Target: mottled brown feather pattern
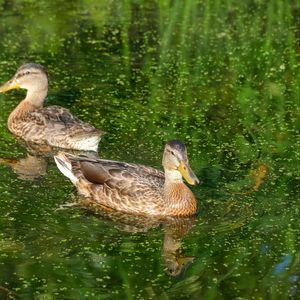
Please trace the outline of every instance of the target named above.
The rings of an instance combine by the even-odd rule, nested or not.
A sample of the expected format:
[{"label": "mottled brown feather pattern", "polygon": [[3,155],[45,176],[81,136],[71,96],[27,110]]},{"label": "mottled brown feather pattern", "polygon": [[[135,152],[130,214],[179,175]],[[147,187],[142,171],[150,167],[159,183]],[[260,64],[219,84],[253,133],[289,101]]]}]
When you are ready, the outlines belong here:
[{"label": "mottled brown feather pattern", "polygon": [[[8,123],[8,127],[11,132],[17,136],[22,138],[27,141],[31,141],[37,143],[46,143],[52,146],[58,147],[75,149],[78,142],[89,137],[94,137],[99,142],[102,134],[101,131],[72,115],[67,109],[57,106],[49,106],[51,107],[40,108],[32,111],[28,111],[21,112],[19,109],[16,114],[12,114],[9,118]],[[28,110],[28,103],[24,103],[22,107],[25,111],[25,106]]]},{"label": "mottled brown feather pattern", "polygon": [[47,72],[44,67],[38,64],[31,63],[23,65],[19,68],[14,76],[0,88],[0,92],[4,92],[12,89],[23,88],[27,90],[26,98],[13,110],[8,119],[8,128],[12,133],[28,142],[40,144],[46,144],[55,147],[70,149],[90,151],[97,151],[98,145],[103,134],[102,132],[91,125],[82,121],[71,114],[69,110],[62,107],[56,106],[43,107],[43,103],[48,91],[48,77]]},{"label": "mottled brown feather pattern", "polygon": [[67,154],[62,154],[62,160],[70,162],[73,175],[79,180],[75,184],[80,194],[86,197],[93,198],[94,203],[129,213],[139,214],[169,216],[183,216],[194,215],[197,209],[196,200],[189,188],[183,183],[165,184],[165,177],[164,173],[153,168],[141,165],[118,162],[107,160],[92,159],[84,157],[78,157]]}]

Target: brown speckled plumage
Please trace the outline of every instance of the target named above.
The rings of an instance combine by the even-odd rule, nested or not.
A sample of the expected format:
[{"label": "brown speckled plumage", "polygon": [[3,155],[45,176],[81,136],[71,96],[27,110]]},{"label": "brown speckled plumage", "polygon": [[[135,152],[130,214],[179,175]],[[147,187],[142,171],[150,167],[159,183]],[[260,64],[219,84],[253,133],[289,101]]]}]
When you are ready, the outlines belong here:
[{"label": "brown speckled plumage", "polygon": [[0,89],[0,93],[11,89],[22,88],[27,89],[27,93],[26,97],[14,110],[9,116],[7,124],[10,131],[15,135],[27,141],[39,144],[47,144],[51,146],[69,149],[73,149],[91,151],[97,151],[99,141],[103,133],[91,125],[80,120],[69,112],[69,110],[62,107],[56,106],[43,107],[43,103],[48,91],[48,79],[46,70],[40,65],[31,63],[21,66],[11,80],[4,84]]},{"label": "brown speckled plumage", "polygon": [[[182,175],[188,180],[190,184],[195,184],[199,182],[197,178],[193,173],[189,166],[185,147],[180,141],[176,141],[172,146],[173,141],[166,144],[164,152],[163,163],[165,173],[152,168],[141,165],[98,159],[93,159],[62,153],[54,157],[57,165],[61,172],[70,179],[77,188],[80,194],[89,199],[89,203],[96,205],[102,205],[117,210],[135,214],[157,215],[164,216],[184,216],[195,215],[197,208],[197,203],[192,191],[182,182]],[[179,144],[185,148],[179,149],[174,146]],[[185,171],[181,173],[183,167]]]}]

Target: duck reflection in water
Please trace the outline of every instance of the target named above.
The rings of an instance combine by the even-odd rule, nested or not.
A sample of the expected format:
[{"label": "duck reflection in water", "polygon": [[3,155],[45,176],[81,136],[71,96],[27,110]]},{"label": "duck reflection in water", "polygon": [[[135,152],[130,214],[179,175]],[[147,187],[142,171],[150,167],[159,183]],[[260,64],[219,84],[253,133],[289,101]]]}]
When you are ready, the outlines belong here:
[{"label": "duck reflection in water", "polygon": [[[165,218],[154,216],[150,216],[129,214],[99,206],[92,208],[90,207],[87,199],[77,195],[72,207],[77,207],[85,210],[86,214],[91,214],[99,219],[108,221],[110,225],[116,228],[117,230],[133,234],[148,232],[156,228],[162,227],[164,234],[164,238],[162,248],[161,257],[165,272],[172,277],[178,277],[183,276],[185,272],[192,264],[195,261],[196,257],[192,256],[185,256],[182,252],[182,242],[192,229],[197,217],[196,215],[187,217],[169,217]],[[71,207],[67,205],[60,208],[65,209]]]},{"label": "duck reflection in water", "polygon": [[0,158],[0,164],[2,164],[11,167],[12,170],[17,174],[19,179],[24,180],[33,181],[38,179],[46,174],[48,165],[48,162],[46,158],[32,155],[29,153],[27,153],[27,156],[23,158],[18,159],[12,158]]},{"label": "duck reflection in water", "polygon": [[162,163],[164,168],[164,172],[146,166],[121,162],[99,159],[91,159],[86,157],[60,153],[54,157],[57,165],[61,172],[72,181],[79,193],[81,206],[95,210],[102,214],[106,211],[110,211],[109,218],[121,226],[122,230],[135,232],[139,229],[144,231],[162,224],[165,232],[162,255],[163,260],[168,272],[172,276],[179,276],[194,259],[193,257],[185,257],[180,255],[181,241],[190,229],[197,211],[197,201],[191,190],[183,183],[183,177],[190,184],[194,185],[200,182],[190,167],[185,146],[180,140],[173,140],[166,143],[164,150]]},{"label": "duck reflection in water", "polygon": [[[29,181],[33,181],[37,180],[46,175],[49,163],[53,163],[53,156],[63,149],[52,147],[46,144],[37,144],[26,142],[20,140],[21,145],[25,147],[26,151],[26,156],[19,158],[10,158],[0,157],[0,164],[8,166],[17,174],[19,179]],[[98,158],[98,153],[91,151],[85,151],[67,150],[71,154],[84,155],[91,158]]]},{"label": "duck reflection in water", "polygon": [[172,217],[174,218],[170,218],[164,222],[164,228],[165,232],[163,245],[162,258],[167,272],[170,276],[177,277],[183,274],[188,267],[195,261],[196,257],[192,256],[186,256],[182,255],[182,250],[181,248],[182,244],[182,240],[188,233],[191,229],[195,221],[195,217],[181,218],[176,218]]},{"label": "duck reflection in water", "polygon": [[[4,93],[13,89],[23,89],[27,90],[25,98],[17,106],[9,116],[7,123],[8,128],[12,133],[26,144],[27,152],[27,156],[21,159],[11,158],[0,158],[0,163],[11,167],[15,173],[17,173],[20,179],[27,180],[35,180],[46,174],[49,157],[53,158],[54,154],[63,149],[69,153],[77,154],[82,152],[87,153],[97,152],[98,145],[104,133],[102,131],[72,115],[68,109],[56,105],[44,107],[44,102],[48,92],[48,71],[42,66],[35,63],[29,63],[21,66],[16,72],[14,76],[0,87],[0,93]],[[94,155],[87,157],[96,157]]]}]

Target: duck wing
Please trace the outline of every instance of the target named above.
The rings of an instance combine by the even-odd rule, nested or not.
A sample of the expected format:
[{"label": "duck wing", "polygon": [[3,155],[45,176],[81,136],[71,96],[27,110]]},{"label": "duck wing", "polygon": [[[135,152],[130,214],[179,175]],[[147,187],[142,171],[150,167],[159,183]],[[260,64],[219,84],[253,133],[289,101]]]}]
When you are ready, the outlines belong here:
[{"label": "duck wing", "polygon": [[80,119],[73,115],[71,113],[68,109],[58,106],[51,106],[47,107],[44,107],[36,110],[30,113],[31,120],[40,125],[44,125],[49,133],[53,131],[57,133],[63,131],[65,135],[68,130],[71,135],[76,134],[75,130],[87,133],[88,132],[93,133],[91,132],[96,132],[100,133],[100,131],[93,126],[80,120]]},{"label": "duck wing", "polygon": [[30,139],[38,143],[43,139],[50,145],[53,146],[63,148],[90,151],[97,151],[100,140],[104,133],[93,126],[80,120],[71,114],[69,110],[59,106],[51,106],[38,109],[30,113],[27,117],[27,121],[29,125],[25,124],[25,126],[30,126],[30,131],[28,135]]},{"label": "duck wing", "polygon": [[164,173],[151,167],[136,164],[132,164],[107,160],[95,160],[84,158],[80,158],[77,165],[85,178],[90,182],[107,186],[113,190],[117,190],[120,194],[132,197],[139,197],[142,193],[144,196],[146,192],[158,193],[157,197],[161,196],[161,190],[163,187],[165,178]]}]

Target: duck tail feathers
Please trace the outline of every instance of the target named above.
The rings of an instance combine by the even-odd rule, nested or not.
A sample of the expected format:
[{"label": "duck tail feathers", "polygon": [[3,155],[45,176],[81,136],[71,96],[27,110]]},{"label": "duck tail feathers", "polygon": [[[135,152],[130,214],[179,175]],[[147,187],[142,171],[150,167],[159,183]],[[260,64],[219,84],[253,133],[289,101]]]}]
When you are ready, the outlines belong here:
[{"label": "duck tail feathers", "polygon": [[54,156],[54,158],[55,162],[58,168],[64,176],[65,176],[71,180],[71,181],[74,185],[77,183],[78,179],[74,174],[72,170],[72,165],[70,160],[65,153],[61,152]]}]

